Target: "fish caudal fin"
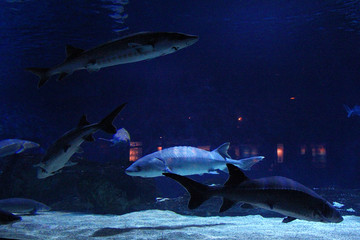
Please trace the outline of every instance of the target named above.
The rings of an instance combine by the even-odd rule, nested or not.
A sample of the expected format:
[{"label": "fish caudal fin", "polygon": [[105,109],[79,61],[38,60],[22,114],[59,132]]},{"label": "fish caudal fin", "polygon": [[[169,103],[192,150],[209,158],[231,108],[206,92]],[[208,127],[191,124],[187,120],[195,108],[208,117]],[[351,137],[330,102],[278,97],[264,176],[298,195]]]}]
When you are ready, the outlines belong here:
[{"label": "fish caudal fin", "polygon": [[115,134],[116,132],[116,128],[113,124],[113,121],[120,112],[125,106],[128,103],[125,103],[119,106],[114,110],[99,123],[98,124],[101,130],[110,134]]},{"label": "fish caudal fin", "polygon": [[[230,159],[226,159],[226,163],[229,163],[235,165],[244,170],[248,170],[255,164],[263,160],[265,158],[262,156],[257,156],[253,157],[236,160]],[[228,169],[223,169],[226,170]]]},{"label": "fish caudal fin", "polygon": [[38,85],[38,89],[39,88],[46,83],[50,76],[48,76],[48,74],[49,68],[26,68],[25,70],[30,72],[36,75],[40,78]]},{"label": "fish caudal fin", "polygon": [[353,110],[348,106],[344,104],[345,105],[343,105],[348,114],[347,117],[350,118],[353,112]]},{"label": "fish caudal fin", "polygon": [[197,182],[186,177],[171,173],[163,173],[165,176],[173,179],[179,183],[187,190],[190,195],[190,199],[188,204],[188,208],[190,209],[194,209],[200,206],[200,205],[211,197],[212,197],[212,192],[210,187]]}]

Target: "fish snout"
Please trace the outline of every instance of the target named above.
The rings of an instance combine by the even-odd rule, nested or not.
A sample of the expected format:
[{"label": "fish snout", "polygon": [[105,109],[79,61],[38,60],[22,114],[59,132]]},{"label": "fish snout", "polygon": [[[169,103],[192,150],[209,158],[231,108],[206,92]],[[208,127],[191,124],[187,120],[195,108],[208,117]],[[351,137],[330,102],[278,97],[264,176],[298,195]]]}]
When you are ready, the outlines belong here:
[{"label": "fish snout", "polygon": [[188,35],[188,37],[186,41],[186,45],[189,46],[195,44],[199,39],[199,37],[195,35]]},{"label": "fish snout", "polygon": [[126,174],[130,176],[136,176],[136,172],[138,171],[135,171],[135,169],[131,167],[128,167],[125,171]]}]

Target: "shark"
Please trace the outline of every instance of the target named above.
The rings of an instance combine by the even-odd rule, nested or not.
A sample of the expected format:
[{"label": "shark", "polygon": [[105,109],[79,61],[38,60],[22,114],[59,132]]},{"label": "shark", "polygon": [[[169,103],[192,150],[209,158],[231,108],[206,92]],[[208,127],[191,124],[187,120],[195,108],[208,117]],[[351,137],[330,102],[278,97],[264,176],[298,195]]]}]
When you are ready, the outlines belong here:
[{"label": "shark", "polygon": [[116,40],[105,43],[88,50],[79,49],[70,45],[66,45],[66,58],[64,62],[51,68],[26,68],[26,70],[32,72],[40,78],[38,85],[39,88],[45,84],[51,76],[59,75],[58,82],[75,71],[85,69],[91,72],[98,71],[102,68],[123,64],[148,60],[176,52],[193,44],[198,41],[198,36],[174,32],[139,32]]},{"label": "shark", "polygon": [[42,179],[49,177],[61,172],[63,167],[69,167],[77,164],[71,161],[70,160],[71,156],[77,152],[81,152],[80,145],[85,141],[95,141],[93,134],[100,130],[110,134],[116,134],[116,128],[112,122],[121,111],[127,103],[124,103],[113,110],[111,113],[98,123],[90,124],[87,120],[85,115],[82,116],[79,123],[77,127],[67,132],[56,141],[47,151],[39,164],[33,166],[38,168],[37,174],[37,178]]},{"label": "shark", "polygon": [[183,175],[192,175],[197,174],[201,175],[205,173],[218,174],[217,170],[226,170],[226,163],[231,163],[236,165],[245,170],[249,169],[264,158],[263,156],[258,156],[237,160],[231,159],[227,152],[229,148],[230,143],[224,143],[213,151],[209,151],[189,146],[178,146],[164,149],[147,155],[137,160],[125,170],[126,174],[133,176],[137,176],[147,178],[162,176],[162,173],[167,172]]},{"label": "shark", "polygon": [[29,214],[31,215],[36,214],[37,211],[43,212],[44,211],[48,211],[52,208],[40,202],[31,199],[21,198],[9,198],[7,199],[1,199],[0,202],[0,209],[11,212],[12,213]]},{"label": "shark", "polygon": [[276,212],[286,216],[283,220],[284,224],[299,219],[318,222],[329,223],[338,223],[344,220],[337,210],[327,201],[312,190],[297,182],[291,179],[279,176],[261,178],[259,179],[250,179],[237,167],[231,164],[226,164],[229,172],[229,177],[224,186],[208,186],[195,181],[186,177],[171,173],[163,173],[165,176],[173,179],[182,185],[190,195],[190,199],[188,205],[188,209],[194,209],[200,206],[204,202],[213,196],[219,196],[223,198],[223,202],[219,212],[223,212],[227,210],[237,203],[242,203],[242,207],[247,208],[260,208]]}]

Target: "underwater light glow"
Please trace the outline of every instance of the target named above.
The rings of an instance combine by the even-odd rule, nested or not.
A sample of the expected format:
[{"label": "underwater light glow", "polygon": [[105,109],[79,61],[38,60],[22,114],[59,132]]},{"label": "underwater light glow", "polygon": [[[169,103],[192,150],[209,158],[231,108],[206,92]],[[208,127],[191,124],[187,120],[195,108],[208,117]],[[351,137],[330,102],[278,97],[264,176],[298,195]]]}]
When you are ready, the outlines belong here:
[{"label": "underwater light glow", "polygon": [[284,159],[284,145],[282,144],[277,144],[277,162],[279,163],[283,163]]}]

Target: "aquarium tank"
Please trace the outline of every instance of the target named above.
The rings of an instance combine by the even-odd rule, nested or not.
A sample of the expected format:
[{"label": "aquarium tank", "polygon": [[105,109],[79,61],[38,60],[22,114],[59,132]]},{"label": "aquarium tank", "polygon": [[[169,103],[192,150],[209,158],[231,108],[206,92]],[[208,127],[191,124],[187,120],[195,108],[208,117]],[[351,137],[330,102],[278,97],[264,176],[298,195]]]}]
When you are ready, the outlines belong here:
[{"label": "aquarium tank", "polygon": [[292,0],[163,1],[159,0],[78,0],[70,1],[48,0],[1,0],[0,6],[0,238],[23,240],[58,239],[190,239],[360,239],[360,0]]}]

